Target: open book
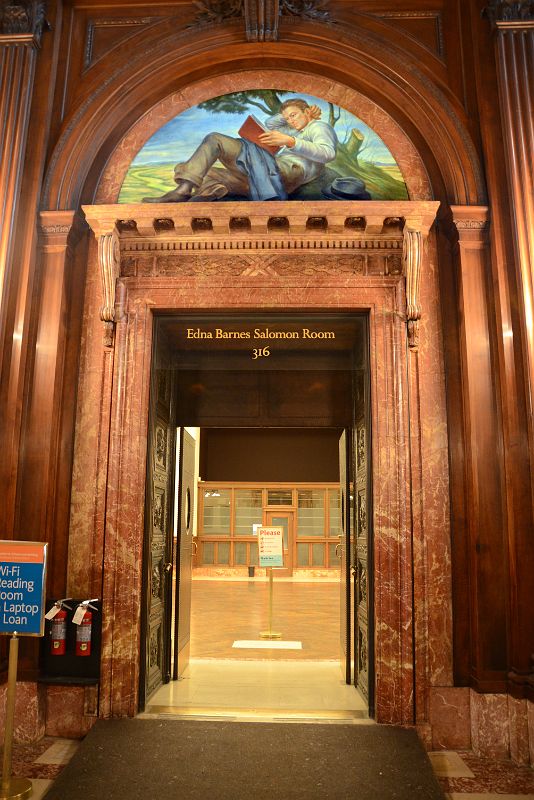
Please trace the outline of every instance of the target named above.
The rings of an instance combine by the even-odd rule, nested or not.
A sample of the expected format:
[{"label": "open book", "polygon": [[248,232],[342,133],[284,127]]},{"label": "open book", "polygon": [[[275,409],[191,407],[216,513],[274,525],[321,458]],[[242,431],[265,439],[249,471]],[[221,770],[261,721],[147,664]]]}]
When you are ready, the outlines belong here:
[{"label": "open book", "polygon": [[274,155],[282,148],[279,146],[262,144],[258,137],[263,133],[270,132],[267,128],[266,129],[254,115],[249,115],[244,122],[238,132],[240,137],[256,144]]}]

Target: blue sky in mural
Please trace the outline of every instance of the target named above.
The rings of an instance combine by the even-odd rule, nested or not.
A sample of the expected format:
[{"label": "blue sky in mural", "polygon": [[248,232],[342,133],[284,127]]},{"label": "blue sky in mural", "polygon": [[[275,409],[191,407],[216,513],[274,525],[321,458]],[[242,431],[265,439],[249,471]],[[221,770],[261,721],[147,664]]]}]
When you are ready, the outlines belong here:
[{"label": "blue sky in mural", "polygon": [[[194,147],[209,133],[215,131],[234,137],[247,114],[214,113],[195,106],[183,112],[166,124],[150,138],[132,161],[133,166],[179,162],[187,159],[191,154]],[[379,165],[394,165],[395,161],[389,150],[375,132],[362,121],[347,111],[341,109],[341,117],[334,127],[341,143],[355,126],[365,137],[365,150],[360,153],[366,161]],[[311,104],[315,102],[322,110],[322,120],[328,121],[328,102],[310,95],[299,93],[294,97],[301,97]],[[262,123],[267,115],[251,105],[250,110]],[[293,95],[287,94],[282,99],[288,99]]]}]

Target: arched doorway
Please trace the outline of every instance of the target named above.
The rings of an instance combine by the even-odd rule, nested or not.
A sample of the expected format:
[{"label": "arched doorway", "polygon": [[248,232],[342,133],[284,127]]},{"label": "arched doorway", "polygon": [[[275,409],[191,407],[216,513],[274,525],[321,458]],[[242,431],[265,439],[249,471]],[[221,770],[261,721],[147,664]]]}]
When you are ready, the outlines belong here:
[{"label": "arched doorway", "polygon": [[[90,543],[112,570],[104,570],[105,595],[109,598],[110,618],[117,616],[122,603],[117,594],[117,579],[120,574],[136,587],[140,578],[140,565],[120,558],[124,508],[132,502],[128,537],[134,552],[140,553],[142,506],[139,502],[144,486],[136,466],[146,450],[147,382],[153,310],[174,308],[180,310],[283,308],[368,311],[376,326],[372,330],[375,378],[381,388],[376,390],[375,420],[384,449],[377,451],[376,462],[388,477],[378,481],[386,493],[377,510],[385,531],[392,519],[397,534],[393,550],[383,549],[376,562],[389,588],[380,593],[379,604],[385,625],[389,616],[393,633],[380,655],[377,647],[377,659],[404,666],[382,675],[383,685],[376,695],[382,699],[380,720],[412,722],[415,718],[424,719],[424,697],[427,685],[428,667],[423,657],[417,666],[414,661],[413,616],[409,599],[413,591],[425,592],[425,565],[420,564],[419,577],[413,575],[417,548],[413,546],[414,513],[420,544],[433,528],[442,532],[431,539],[443,554],[447,550],[445,513],[439,523],[412,501],[418,496],[425,481],[419,470],[425,434],[417,420],[422,406],[435,409],[437,427],[445,427],[442,385],[438,377],[432,387],[433,396],[420,384],[421,365],[425,363],[430,370],[440,346],[436,272],[422,270],[421,289],[430,314],[425,314],[427,338],[416,351],[406,349],[404,278],[401,271],[389,272],[386,265],[364,275],[352,267],[345,271],[338,266],[343,259],[317,261],[316,277],[311,284],[302,265],[282,281],[270,263],[268,272],[264,258],[248,259],[238,275],[232,275],[232,291],[223,304],[213,301],[213,279],[189,258],[174,273],[174,279],[156,270],[150,276],[128,263],[125,275],[108,247],[107,274],[113,283],[119,272],[115,351],[106,349],[98,371],[95,384],[82,391],[82,403],[93,404],[88,395],[96,385],[107,410],[99,419],[99,442],[105,428],[111,432],[110,447],[100,451],[108,478],[106,498],[86,498],[92,509],[97,503],[104,513],[94,527]],[[124,610],[130,624],[125,635],[109,629],[104,664],[116,652],[114,671],[104,675],[101,713],[134,713],[138,673],[132,657],[137,645],[138,605],[129,603]],[[426,234],[437,209],[418,209],[414,206],[358,209],[358,218],[366,220],[363,231],[366,241],[387,241],[386,220],[394,218],[404,221],[394,236],[402,248],[403,232],[412,228]],[[66,183],[58,179],[62,169],[66,170],[78,146],[66,138],[53,160],[46,195],[51,205],[71,204],[83,182],[74,175]],[[478,176],[458,163],[438,180],[434,158],[426,151],[428,169],[434,174],[441,193],[445,182],[450,198],[475,198]],[[101,305],[99,268],[95,244],[91,245],[86,301],[87,335],[95,346],[102,330],[97,310]],[[291,238],[326,243],[331,234],[345,231],[347,220],[355,216],[353,207],[341,210],[342,222],[328,220],[328,233],[314,237],[302,229],[302,211],[298,220],[295,207],[286,211]],[[116,240],[115,223],[125,212],[98,204],[85,212],[95,233],[110,245]],[[405,162],[414,164],[413,197],[420,200],[432,196],[423,165],[406,136],[402,136]],[[118,149],[116,162],[110,162],[96,195],[99,201],[113,198],[113,171],[123,155]],[[256,240],[267,237],[272,208],[259,220],[250,208],[235,210],[251,219],[251,230],[255,228]],[[136,212],[125,217],[133,220],[142,239],[151,240],[159,236],[152,219]],[[228,261],[218,252],[210,259],[220,273],[215,284],[221,289],[228,288]],[[450,609],[445,606],[440,620],[431,622],[436,631],[450,628]],[[429,621],[422,616],[415,623],[422,626],[418,640],[426,652]],[[446,485],[446,444],[434,458]],[[71,585],[84,580],[76,566],[83,553],[72,557]],[[126,463],[137,477],[129,482],[128,499],[123,495]],[[413,673],[419,669],[417,708],[414,714]],[[432,240],[424,264],[435,263],[436,247]],[[78,468],[89,457],[82,447],[77,450]],[[441,654],[446,672],[450,672],[450,651]],[[186,220],[185,240],[190,238],[193,217]],[[202,243],[203,254],[212,248],[210,235]],[[216,234],[224,229],[217,218],[211,228]],[[124,243],[128,237],[127,227],[119,231],[119,240]],[[74,530],[70,545],[73,555],[78,546]],[[388,401],[390,388],[395,393],[394,411]],[[393,445],[396,453],[391,463],[386,453]],[[242,73],[244,84],[259,77]],[[390,138],[403,133],[393,126]],[[90,196],[93,191],[88,182],[83,191]],[[88,151],[83,159],[87,164],[91,157]],[[339,92],[348,90],[339,82]],[[93,167],[101,157],[94,155]],[[197,230],[195,242],[201,241]],[[311,78],[315,87],[318,77]]]}]

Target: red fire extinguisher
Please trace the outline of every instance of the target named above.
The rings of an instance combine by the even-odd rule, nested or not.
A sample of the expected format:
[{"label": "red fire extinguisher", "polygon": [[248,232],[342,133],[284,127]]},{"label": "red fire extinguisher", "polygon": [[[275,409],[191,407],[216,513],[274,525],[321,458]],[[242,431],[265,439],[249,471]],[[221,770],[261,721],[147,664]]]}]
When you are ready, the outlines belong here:
[{"label": "red fire extinguisher", "polygon": [[93,614],[89,609],[97,610],[95,607],[90,605],[90,601],[84,601],[78,608],[74,616],[73,621],[77,624],[75,652],[76,656],[91,656],[92,623]]},{"label": "red fire extinguisher", "polygon": [[66,610],[60,609],[51,622],[51,641],[50,654],[55,656],[64,655],[66,651],[67,615]]},{"label": "red fire extinguisher", "polygon": [[76,647],[75,652],[76,656],[89,656],[91,652],[92,616],[92,612],[87,609],[82,620],[78,626],[76,633]]},{"label": "red fire extinguisher", "polygon": [[65,655],[66,651],[67,619],[67,612],[63,609],[67,608],[71,610],[71,606],[66,605],[65,600],[58,600],[45,616],[51,621],[50,638],[50,654],[54,656]]}]

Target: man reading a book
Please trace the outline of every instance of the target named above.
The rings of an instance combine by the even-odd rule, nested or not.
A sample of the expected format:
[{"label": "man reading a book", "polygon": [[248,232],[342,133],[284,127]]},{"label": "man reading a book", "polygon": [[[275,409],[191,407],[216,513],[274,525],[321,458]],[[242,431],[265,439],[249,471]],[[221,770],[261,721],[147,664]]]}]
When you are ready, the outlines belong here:
[{"label": "man reading a book", "polygon": [[[246,196],[252,199],[285,199],[299,187],[315,179],[324,170],[324,165],[335,158],[338,139],[332,126],[320,120],[321,110],[317,105],[310,106],[304,99],[294,98],[281,104],[280,113],[267,119],[264,127],[253,117],[249,117],[240,130],[241,139],[214,132],[206,137],[187,161],[176,165],[174,175],[177,187],[160,197],[145,197],[145,202],[179,202],[191,200],[214,200],[227,196]],[[213,167],[218,160],[226,169]]]}]

